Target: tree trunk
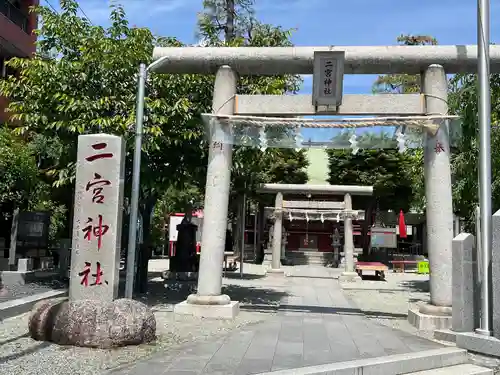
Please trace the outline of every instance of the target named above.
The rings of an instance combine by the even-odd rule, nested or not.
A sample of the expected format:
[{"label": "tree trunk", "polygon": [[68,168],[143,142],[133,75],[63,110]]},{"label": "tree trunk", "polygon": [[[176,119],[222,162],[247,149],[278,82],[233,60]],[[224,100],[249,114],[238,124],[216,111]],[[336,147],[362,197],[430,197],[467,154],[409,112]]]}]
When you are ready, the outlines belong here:
[{"label": "tree trunk", "polygon": [[242,231],[244,230],[242,226],[242,222],[243,210],[244,210],[243,205],[243,200],[244,198],[242,194],[236,201],[237,202],[236,215],[235,223],[234,227],[233,236],[234,242],[233,246],[235,255],[240,255],[243,247],[242,238]]},{"label": "tree trunk", "polygon": [[151,218],[156,200],[157,199],[152,198],[140,205],[140,213],[142,217],[142,226],[143,240],[139,247],[137,263],[137,268],[135,280],[136,280],[135,285],[136,292],[142,294],[146,293],[148,289],[148,266],[152,251],[151,246]]},{"label": "tree trunk", "polygon": [[363,256],[366,257],[369,255],[371,244],[371,236],[368,236],[368,232],[370,228],[372,225],[372,217],[374,205],[374,201],[372,200],[371,200],[368,205],[365,211],[365,219],[363,223],[362,229],[363,243]]},{"label": "tree trunk", "polygon": [[231,42],[235,37],[235,1],[233,0],[226,0],[226,16],[225,35],[225,39],[226,43]]}]

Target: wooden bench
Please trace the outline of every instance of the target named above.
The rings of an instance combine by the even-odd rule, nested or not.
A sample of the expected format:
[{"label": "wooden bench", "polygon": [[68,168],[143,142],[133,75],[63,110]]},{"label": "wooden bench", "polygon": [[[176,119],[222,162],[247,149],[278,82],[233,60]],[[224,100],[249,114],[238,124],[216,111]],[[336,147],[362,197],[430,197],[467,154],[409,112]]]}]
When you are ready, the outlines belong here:
[{"label": "wooden bench", "polygon": [[400,272],[405,273],[405,266],[408,265],[416,266],[418,262],[419,261],[413,260],[394,260],[389,262],[390,263],[394,266],[393,267],[394,272]]},{"label": "wooden bench", "polygon": [[379,262],[357,262],[355,268],[356,271],[360,277],[362,277],[363,271],[375,271],[375,276],[380,278],[381,280],[385,279],[385,272],[388,271],[388,267],[384,264]]}]

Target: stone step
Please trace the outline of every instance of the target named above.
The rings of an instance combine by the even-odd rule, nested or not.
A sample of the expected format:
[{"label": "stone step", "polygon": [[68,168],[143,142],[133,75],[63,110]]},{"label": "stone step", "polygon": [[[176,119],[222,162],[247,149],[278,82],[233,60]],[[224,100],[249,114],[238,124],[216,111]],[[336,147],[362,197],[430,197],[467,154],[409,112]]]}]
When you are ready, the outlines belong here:
[{"label": "stone step", "polygon": [[407,374],[408,375],[494,375],[494,370],[470,364],[463,364],[461,365],[449,366],[447,367],[436,369],[414,372]]},{"label": "stone step", "polygon": [[[411,374],[420,371],[435,370],[453,366],[466,364],[468,361],[467,351],[462,349],[454,348],[443,348],[430,350],[372,358],[360,359],[351,361],[304,367],[292,369],[276,371],[260,374],[265,375],[327,375],[361,374],[366,375],[392,375]],[[468,373],[456,372],[453,375],[463,375]],[[427,374],[433,374],[432,371]]]},{"label": "stone step", "polygon": [[325,261],[327,260],[319,259],[294,259],[292,258],[291,260],[294,266],[295,265],[323,265],[328,262]]},{"label": "stone step", "polygon": [[333,258],[333,253],[326,252],[310,251],[288,251],[286,254],[287,259],[291,260],[294,265],[324,265],[330,262]]},{"label": "stone step", "polygon": [[329,258],[333,257],[333,253],[327,252],[303,252],[290,251],[286,252],[287,257],[294,258],[308,258],[313,259],[317,258],[321,259],[325,258]]}]

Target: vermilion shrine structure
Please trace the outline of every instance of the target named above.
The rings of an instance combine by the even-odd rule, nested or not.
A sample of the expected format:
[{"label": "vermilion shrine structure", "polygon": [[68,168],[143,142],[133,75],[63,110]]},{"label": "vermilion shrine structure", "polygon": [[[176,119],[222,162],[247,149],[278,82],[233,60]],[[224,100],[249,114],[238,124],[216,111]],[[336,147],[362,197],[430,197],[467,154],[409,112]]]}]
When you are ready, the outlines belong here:
[{"label": "vermilion shrine structure", "polygon": [[[178,74],[216,74],[213,101],[213,117],[216,121],[211,133],[204,212],[205,217],[197,294],[189,296],[186,301],[176,306],[176,312],[203,316],[232,318],[238,312],[238,303],[221,294],[223,257],[232,159],[233,115],[247,117],[239,123],[255,123],[267,121],[251,116],[284,117],[319,115],[392,116],[413,118],[437,116],[440,121],[433,131],[423,130],[421,139],[425,152],[425,167],[427,239],[431,273],[430,283],[431,303],[415,313],[422,319],[427,317],[451,315],[452,295],[452,254],[453,222],[450,159],[450,134],[449,121],[445,121],[448,115],[446,74],[475,72],[477,68],[477,48],[473,46],[375,46],[371,47],[339,47],[217,48],[207,47],[155,48],[154,58],[159,60],[154,70],[159,73]],[[315,69],[315,51],[341,54],[344,58],[334,70],[338,73],[340,69],[347,74],[422,74],[422,92],[418,94],[345,95],[335,106],[329,106],[317,101],[313,105],[311,95],[237,95],[238,76],[251,75],[312,74]],[[500,47],[492,46],[490,51],[492,64],[491,71],[500,71]],[[342,73],[334,83],[337,95],[342,86]],[[229,142],[221,142],[222,133]]]},{"label": "vermilion shrine structure", "polygon": [[[275,206],[273,212],[272,259],[272,266],[269,272],[276,273],[282,273],[280,262],[283,255],[282,232],[284,219],[293,220],[293,214],[297,219],[300,214],[304,214],[307,220],[342,220],[344,224],[344,239],[345,270],[342,275],[342,280],[351,281],[359,277],[354,268],[354,258],[353,219],[358,219],[359,212],[352,207],[352,195],[373,195],[373,187],[369,186],[312,185],[296,184],[265,184],[261,187],[260,192],[276,193]],[[298,194],[325,196],[343,196],[343,201],[283,200],[288,194]]]}]

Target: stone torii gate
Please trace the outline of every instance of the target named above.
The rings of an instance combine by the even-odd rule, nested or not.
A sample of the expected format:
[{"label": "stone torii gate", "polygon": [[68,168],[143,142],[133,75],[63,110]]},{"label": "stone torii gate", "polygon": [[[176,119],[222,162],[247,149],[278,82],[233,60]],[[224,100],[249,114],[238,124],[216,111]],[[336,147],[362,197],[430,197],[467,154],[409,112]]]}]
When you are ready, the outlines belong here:
[{"label": "stone torii gate", "polygon": [[[272,249],[272,268],[267,272],[276,273],[284,273],[280,266],[282,233],[283,223],[283,213],[284,205],[283,194],[299,194],[332,195],[343,195],[344,199],[340,213],[344,221],[344,236],[345,270],[341,275],[343,280],[348,281],[353,280],[359,277],[354,269],[354,245],[352,220],[358,217],[352,207],[352,195],[373,195],[373,186],[324,185],[292,184],[264,184],[260,190],[261,192],[276,193],[274,212],[274,219]],[[325,203],[333,203],[331,202],[322,202]]]},{"label": "stone torii gate", "polygon": [[[160,73],[177,74],[216,74],[213,101],[213,114],[224,115],[300,116],[319,114],[311,102],[311,95],[291,95],[283,96],[237,95],[238,75],[313,74],[314,51],[337,51],[346,53],[343,65],[345,74],[422,74],[422,94],[390,95],[344,95],[343,103],[328,114],[345,115],[448,115],[446,74],[477,72],[477,46],[381,46],[361,47],[244,47],[240,48],[222,47],[157,47],[154,51],[154,58],[160,60],[153,70]],[[238,312],[238,303],[221,294],[222,280],[222,265],[226,228],[232,154],[232,144],[214,145],[210,144],[205,199],[205,217],[197,294],[189,296],[187,300],[176,306],[175,312],[202,316],[231,318]],[[448,126],[444,124],[434,135],[426,134],[424,161],[427,207],[427,246],[429,253],[431,273],[430,286],[431,304],[420,310],[422,315],[441,315],[451,313],[452,295],[451,268],[453,229],[449,136]],[[490,46],[491,73],[500,72],[500,46]],[[440,152],[435,152],[438,143]]]}]

